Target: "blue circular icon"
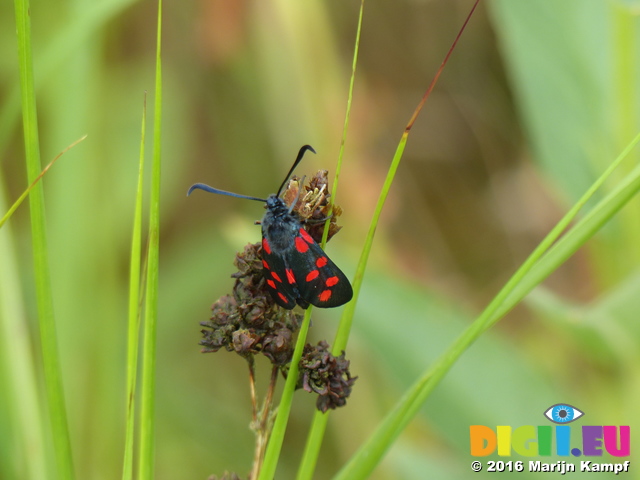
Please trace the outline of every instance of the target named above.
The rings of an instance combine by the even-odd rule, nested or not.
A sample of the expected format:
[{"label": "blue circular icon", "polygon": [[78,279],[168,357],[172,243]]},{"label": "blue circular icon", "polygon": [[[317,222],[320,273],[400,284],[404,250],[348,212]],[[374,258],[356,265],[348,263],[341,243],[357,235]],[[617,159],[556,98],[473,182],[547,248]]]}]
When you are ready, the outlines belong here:
[{"label": "blue circular icon", "polygon": [[559,404],[559,405],[554,406],[551,412],[552,417],[554,422],[559,423],[567,423],[571,422],[574,418],[574,408],[568,405]]},{"label": "blue circular icon", "polygon": [[568,404],[559,403],[549,407],[544,413],[544,416],[553,422],[559,424],[564,424],[572,422],[584,415],[584,412]]},{"label": "blue circular icon", "polygon": [[571,450],[571,454],[576,457],[582,456],[581,455],[582,453],[580,449],[578,448],[574,448]]}]

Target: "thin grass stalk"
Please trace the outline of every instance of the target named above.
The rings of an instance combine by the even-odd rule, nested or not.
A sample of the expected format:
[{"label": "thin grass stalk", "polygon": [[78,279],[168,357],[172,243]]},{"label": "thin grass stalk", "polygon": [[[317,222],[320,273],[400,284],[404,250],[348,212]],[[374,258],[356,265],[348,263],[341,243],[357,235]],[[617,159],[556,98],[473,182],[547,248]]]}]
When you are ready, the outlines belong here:
[{"label": "thin grass stalk", "polygon": [[[29,197],[30,206],[36,295],[47,404],[50,417],[57,474],[59,479],[72,480],[74,476],[73,465],[57,340],[52,294],[50,280],[43,192],[42,183],[37,183]],[[27,175],[30,182],[34,182],[42,169],[41,164],[31,42],[30,7],[28,0],[15,0],[16,29],[17,33],[21,98]]]},{"label": "thin grass stalk", "polygon": [[272,409],[273,399],[277,382],[278,375],[280,371],[279,367],[274,365],[272,368],[270,381],[263,405],[259,415],[260,419],[256,418],[255,426],[256,436],[256,442],[253,468],[250,476],[250,480],[256,480],[261,470],[264,459],[267,444],[270,436],[273,410]]},{"label": "thin grass stalk", "polygon": [[310,324],[311,313],[313,309],[310,305],[305,311],[303,319],[285,383],[273,428],[267,447],[261,471],[260,470],[259,480],[270,480],[274,478],[284,438],[298,378],[299,366]]},{"label": "thin grass stalk", "polygon": [[58,154],[40,173],[36,178],[25,190],[14,203],[0,221],[0,229],[4,224],[13,214],[35,186],[43,177],[60,157],[69,150],[82,141],[88,136],[84,134],[84,136],[72,143]]},{"label": "thin grass stalk", "polygon": [[156,371],[156,346],[158,303],[159,230],[160,226],[159,208],[160,200],[161,158],[162,84],[161,45],[162,23],[162,0],[158,0],[157,39],[155,83],[153,145],[154,143],[150,203],[149,240],[144,325],[142,368],[141,407],[140,420],[140,437],[139,480],[149,480],[153,479],[155,442],[155,393]]},{"label": "thin grass stalk", "polygon": [[[332,355],[340,355],[346,348],[363,280],[378,222],[403,154],[411,129],[427,101],[454,49],[475,10],[479,0],[476,1],[472,8],[434,77],[408,122],[396,150],[379,196],[352,283],[354,293],[353,300],[345,306],[332,348]],[[312,478],[317,461],[328,419],[328,413],[315,412],[302,461],[298,473],[298,480],[308,479]]]},{"label": "thin grass stalk", "polygon": [[[262,470],[259,479],[273,478],[284,437],[294,391],[297,382],[298,366],[306,340],[312,307],[310,306],[307,310],[299,333],[290,368],[283,392],[283,397],[278,408],[278,413],[268,445]],[[329,199],[330,205],[329,210],[331,213],[335,201],[343,159],[352,102],[355,77],[363,14],[364,0],[362,0],[360,9],[352,67],[343,132],[331,195]],[[327,219],[321,243],[323,249],[327,241],[329,219]],[[282,404],[286,396],[286,415]],[[305,465],[306,452],[302,459]],[[274,442],[279,442],[278,447]]]},{"label": "thin grass stalk", "polygon": [[[579,221],[571,230],[554,244],[513,289],[489,320],[486,328],[488,328],[511,309],[560,265],[572,255],[597,232],[621,209],[627,205],[630,201],[640,190],[640,166],[637,166],[623,178],[611,192]],[[635,144],[640,139],[640,135],[634,140]]]},{"label": "thin grass stalk", "polygon": [[[316,410],[314,415],[297,475],[297,480],[311,479],[314,474],[328,419],[328,415]],[[364,10],[364,4],[365,0],[361,0],[361,3],[359,12],[350,79],[343,131],[332,191],[329,200],[330,204],[329,211],[331,214],[337,193],[339,179],[344,153],[352,103],[354,86],[362,27]],[[330,219],[327,219],[323,233],[322,242],[321,244],[324,249],[328,235]],[[340,355],[336,351],[334,347],[333,355]],[[355,298],[351,303],[355,303]]]},{"label": "thin grass stalk", "polygon": [[140,309],[141,252],[142,234],[143,184],[144,176],[144,154],[146,123],[146,92],[142,115],[141,140],[139,158],[139,167],[132,233],[129,282],[128,329],[127,360],[126,372],[127,376],[126,407],[126,429],[123,468],[123,480],[131,480],[133,476],[134,444],[135,436],[135,396],[139,347]]},{"label": "thin grass stalk", "polygon": [[625,205],[640,189],[640,166],[629,173],[613,192],[600,202],[579,222],[559,240],[560,235],[576,216],[579,211],[618,166],[640,139],[639,134],[624,151],[550,232],[477,319],[473,322],[441,357],[418,380],[403,396],[375,431],[337,475],[336,480],[366,479],[383,457],[385,453],[419,410],[433,390],[458,359],[480,335],[502,318],[537,285],[552,273]]},{"label": "thin grass stalk", "polygon": [[355,42],[351,73],[348,91],[347,105],[346,109],[341,142],[339,152],[331,194],[329,198],[329,214],[325,224],[321,244],[323,249],[326,244],[329,230],[330,218],[337,193],[340,174],[342,166],[351,110],[359,49],[365,0],[361,0]]}]

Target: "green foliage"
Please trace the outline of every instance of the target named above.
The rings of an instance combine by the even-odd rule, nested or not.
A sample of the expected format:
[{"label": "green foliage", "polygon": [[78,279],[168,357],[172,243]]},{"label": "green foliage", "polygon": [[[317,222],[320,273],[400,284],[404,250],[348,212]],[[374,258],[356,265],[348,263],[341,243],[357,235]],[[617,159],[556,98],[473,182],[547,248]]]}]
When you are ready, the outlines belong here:
[{"label": "green foliage", "polygon": [[[55,318],[51,285],[48,243],[46,238],[45,217],[45,205],[42,184],[37,183],[29,196],[30,208],[35,290],[39,324],[41,353],[44,371],[46,396],[55,456],[57,477],[72,480],[74,475],[65,401]],[[30,4],[28,0],[16,0],[15,5],[18,48],[19,71],[24,141],[25,161],[29,182],[35,182],[41,171],[39,134],[35,92],[31,40]]]}]

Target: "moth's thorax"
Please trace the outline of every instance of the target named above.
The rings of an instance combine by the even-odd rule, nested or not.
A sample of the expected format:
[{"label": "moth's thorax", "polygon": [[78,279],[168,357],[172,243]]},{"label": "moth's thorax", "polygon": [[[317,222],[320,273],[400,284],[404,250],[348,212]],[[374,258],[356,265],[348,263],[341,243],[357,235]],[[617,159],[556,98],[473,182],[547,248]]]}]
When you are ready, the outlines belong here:
[{"label": "moth's thorax", "polygon": [[262,234],[267,240],[273,250],[283,250],[291,246],[292,240],[297,233],[301,225],[301,222],[295,213],[289,212],[289,208],[282,199],[273,194],[268,197],[266,202],[267,210],[261,222],[262,228]]}]

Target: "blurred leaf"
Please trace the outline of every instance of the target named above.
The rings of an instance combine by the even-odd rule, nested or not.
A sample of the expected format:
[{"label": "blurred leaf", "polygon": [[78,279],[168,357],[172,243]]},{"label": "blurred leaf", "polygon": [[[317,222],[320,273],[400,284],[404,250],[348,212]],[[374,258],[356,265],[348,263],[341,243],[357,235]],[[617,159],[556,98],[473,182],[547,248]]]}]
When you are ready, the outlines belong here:
[{"label": "blurred leaf", "polygon": [[[539,370],[524,357],[520,351],[492,330],[469,349],[426,403],[421,413],[446,441],[455,446],[460,454],[467,455],[469,425],[478,423],[489,425],[526,423],[533,413],[532,421],[547,402],[559,393],[552,390]],[[358,310],[357,331],[373,345],[380,368],[390,369],[391,376],[399,382],[402,389],[407,388],[428,365],[432,365],[472,320],[471,316],[450,301],[445,301],[397,277],[392,280],[381,272],[372,272],[363,288],[363,300]]]},{"label": "blurred leaf", "polygon": [[[568,195],[566,202],[572,202],[581,194],[604,168],[604,162],[625,145],[640,128],[640,95],[637,89],[640,77],[640,20],[630,5],[596,0],[540,0],[524,2],[498,0],[489,3],[523,121],[535,159],[540,163],[550,179],[560,187],[560,195]],[[600,272],[598,278],[603,285],[609,285],[629,273],[629,265],[640,263],[640,249],[632,247],[640,242],[640,226],[636,220],[640,214],[640,203],[635,201],[607,228],[599,243],[592,244],[593,257]]]},{"label": "blurred leaf", "polygon": [[[0,353],[0,371],[2,402],[0,423],[3,429],[1,453],[3,458],[0,467],[0,475],[4,478],[48,478],[45,451],[45,429],[39,405],[38,381],[34,361],[34,353],[31,342],[20,277],[21,272],[18,263],[11,225],[0,232],[0,331]],[[0,211],[5,207],[5,196],[4,181],[0,171]]]}]

